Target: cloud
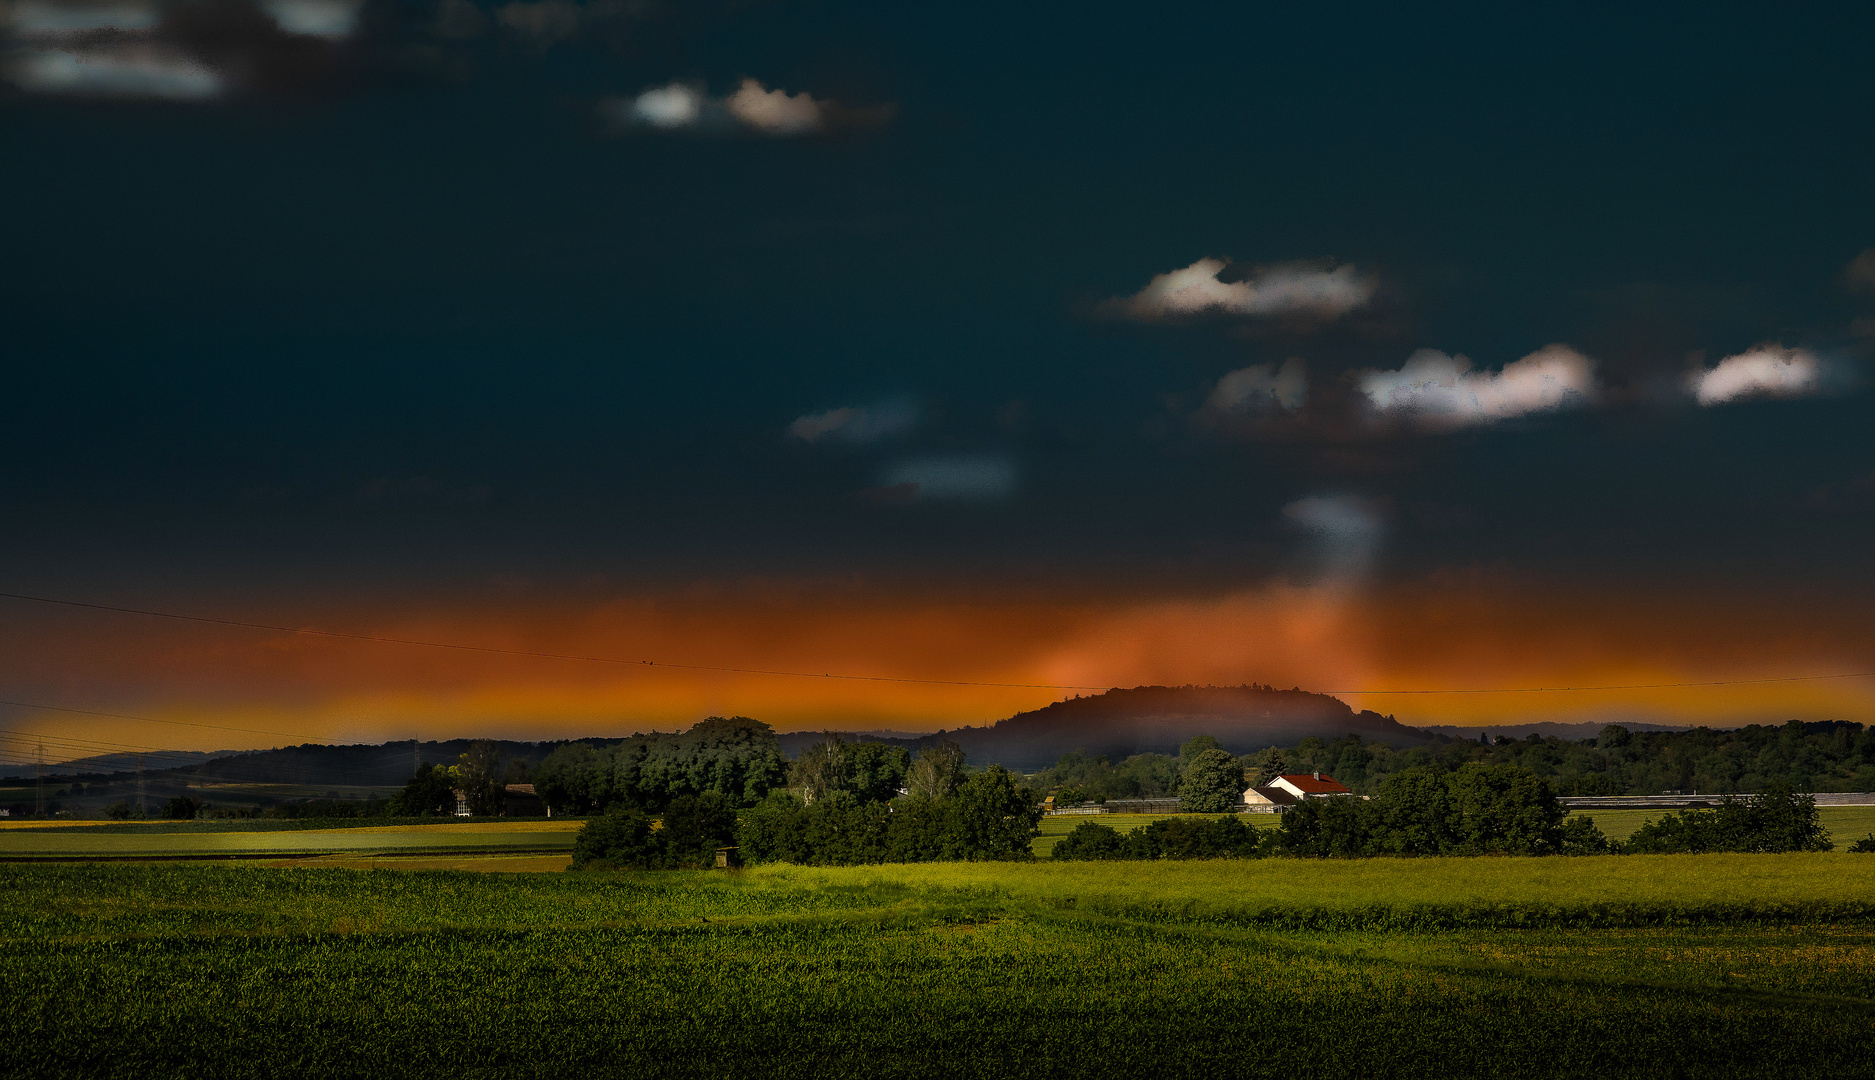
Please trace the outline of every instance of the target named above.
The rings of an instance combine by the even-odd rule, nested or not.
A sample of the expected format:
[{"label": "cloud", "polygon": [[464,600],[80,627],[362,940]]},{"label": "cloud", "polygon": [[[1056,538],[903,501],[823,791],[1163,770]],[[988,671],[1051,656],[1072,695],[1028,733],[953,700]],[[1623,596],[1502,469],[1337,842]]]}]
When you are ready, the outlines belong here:
[{"label": "cloud", "polygon": [[687,84],[673,82],[667,86],[651,89],[642,93],[629,104],[629,116],[633,122],[658,128],[683,128],[696,124],[702,116],[707,98],[701,91]]},{"label": "cloud", "polygon": [[1139,320],[1158,320],[1214,314],[1260,317],[1297,316],[1328,318],[1342,316],[1366,304],[1374,293],[1375,284],[1358,274],[1352,266],[1328,267],[1312,264],[1291,264],[1259,268],[1236,274],[1227,260],[1205,257],[1183,269],[1157,275],[1139,293],[1112,303],[1119,313]]},{"label": "cloud", "polygon": [[1504,367],[1500,372],[1471,372],[1471,361],[1463,355],[1450,356],[1432,349],[1419,350],[1397,371],[1368,370],[1359,374],[1357,385],[1373,407],[1383,413],[1408,416],[1433,425],[1460,426],[1495,422],[1535,412],[1583,404],[1597,396],[1592,361],[1564,345],[1552,344]]},{"label": "cloud", "polygon": [[155,4],[134,0],[100,3],[54,2],[50,0],[23,0],[11,7],[9,27],[14,34],[31,37],[54,36],[109,30],[133,32],[153,29],[161,22],[161,15]]},{"label": "cloud", "polygon": [[878,502],[909,502],[927,499],[953,501],[999,499],[1013,494],[1017,480],[1013,464],[1003,458],[992,456],[951,456],[904,461],[890,468],[883,476],[881,485],[865,493]]},{"label": "cloud", "polygon": [[917,420],[917,408],[909,403],[896,402],[864,407],[845,407],[799,417],[788,426],[789,435],[811,444],[830,439],[852,443],[864,443],[904,432],[913,427]]},{"label": "cloud", "polygon": [[829,99],[817,99],[805,91],[791,94],[779,88],[771,90],[755,79],[744,78],[736,91],[724,97],[713,97],[699,84],[679,80],[646,90],[632,98],[616,98],[605,101],[603,109],[628,128],[676,131],[755,134],[772,137],[792,137],[873,126],[889,121],[896,109],[889,105],[854,110]]},{"label": "cloud", "polygon": [[104,50],[37,50],[15,57],[5,68],[6,77],[22,88],[32,92],[110,97],[141,97],[177,100],[196,100],[214,97],[223,89],[223,77],[199,62],[179,52],[156,45],[141,45]]},{"label": "cloud", "polygon": [[1293,412],[1304,405],[1308,382],[1305,366],[1299,358],[1290,358],[1278,369],[1272,364],[1253,365],[1230,372],[1221,378],[1207,399],[1206,406],[1221,413],[1235,413],[1274,407]]},{"label": "cloud", "polygon": [[222,0],[212,3],[158,5],[138,0],[28,0],[13,7],[6,31],[16,47],[4,60],[0,75],[31,93],[188,101],[211,100],[238,86],[256,89],[295,89],[329,80],[342,60],[334,45],[356,34],[363,0]]},{"label": "cloud", "polygon": [[1860,292],[1875,295],[1875,246],[1863,251],[1846,265],[1842,273],[1842,280],[1845,287],[1854,292]]},{"label": "cloud", "polygon": [[284,33],[343,40],[356,30],[362,0],[264,0],[261,6]]},{"label": "cloud", "polygon": [[1722,360],[1716,367],[1688,375],[1687,386],[1701,406],[1709,406],[1727,403],[1745,397],[1794,397],[1813,393],[1819,388],[1820,365],[1815,355],[1804,349],[1788,349],[1772,344],[1766,344]]},{"label": "cloud", "polygon": [[823,106],[804,91],[791,96],[781,89],[766,90],[755,79],[745,78],[736,92],[727,97],[725,104],[730,114],[746,126],[767,135],[783,136],[805,134],[820,130],[823,124]]}]

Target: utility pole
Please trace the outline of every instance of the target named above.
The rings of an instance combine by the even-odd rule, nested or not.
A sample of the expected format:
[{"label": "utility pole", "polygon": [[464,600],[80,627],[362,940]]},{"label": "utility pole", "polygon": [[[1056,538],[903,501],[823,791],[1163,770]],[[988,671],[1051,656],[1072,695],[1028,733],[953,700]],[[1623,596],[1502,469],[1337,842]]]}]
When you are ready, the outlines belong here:
[{"label": "utility pole", "polygon": [[145,799],[144,753],[140,751],[137,754],[137,801],[139,818],[146,816]]},{"label": "utility pole", "polygon": [[35,818],[45,817],[44,779],[45,751],[44,744],[40,743],[37,748]]},{"label": "utility pole", "polygon": [[413,767],[412,772],[413,776],[421,768],[420,755],[420,739],[413,739]]}]

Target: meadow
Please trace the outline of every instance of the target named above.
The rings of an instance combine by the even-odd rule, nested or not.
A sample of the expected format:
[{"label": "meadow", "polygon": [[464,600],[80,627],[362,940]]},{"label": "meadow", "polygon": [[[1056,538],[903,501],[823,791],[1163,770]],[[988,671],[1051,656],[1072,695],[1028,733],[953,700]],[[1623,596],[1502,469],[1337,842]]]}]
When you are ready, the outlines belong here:
[{"label": "meadow", "polygon": [[1816,854],[1098,864],[951,864],[817,869],[771,866],[742,871],[543,874],[265,868],[249,864],[41,864],[0,869],[0,976],[10,995],[0,1035],[0,1071],[10,1076],[1067,1076],[1870,1076],[1875,1015],[1875,857]]},{"label": "meadow", "polygon": [[356,825],[357,819],[345,819],[351,824],[307,827],[300,822],[242,821],[85,823],[34,823],[29,827],[0,828],[0,858],[149,858],[255,856],[274,854],[398,852],[536,851],[572,849],[574,836],[583,823],[577,820],[509,820],[451,821],[397,825]]}]

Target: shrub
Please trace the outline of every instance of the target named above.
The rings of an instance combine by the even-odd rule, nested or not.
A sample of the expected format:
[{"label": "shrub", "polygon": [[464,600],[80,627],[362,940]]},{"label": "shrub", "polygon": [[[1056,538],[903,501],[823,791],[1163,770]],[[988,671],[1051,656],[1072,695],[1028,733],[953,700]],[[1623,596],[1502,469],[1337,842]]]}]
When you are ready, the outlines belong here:
[{"label": "shrub", "polygon": [[1830,851],[1834,845],[1822,826],[1811,795],[1794,793],[1788,785],[1776,784],[1750,799],[1728,799],[1714,810],[1685,810],[1644,825],[1628,839],[1622,850],[1638,853],[1750,852]]},{"label": "shrub", "polygon": [[737,831],[737,844],[745,862],[785,861],[805,865],[851,865],[892,862],[1032,859],[1031,845],[1040,812],[1033,804],[1032,793],[1016,785],[1013,775],[997,765],[968,778],[947,798],[905,797],[888,804],[862,801],[849,791],[835,790],[809,805],[789,794],[775,794],[748,813]]},{"label": "shrub", "polygon": [[1067,836],[1058,841],[1051,854],[1052,859],[1086,861],[1123,859],[1128,857],[1125,840],[1119,832],[1111,827],[1091,821],[1079,823]]},{"label": "shrub", "polygon": [[1848,851],[1854,853],[1864,853],[1875,854],[1875,832],[1871,832],[1866,837],[1855,842],[1848,847]]}]

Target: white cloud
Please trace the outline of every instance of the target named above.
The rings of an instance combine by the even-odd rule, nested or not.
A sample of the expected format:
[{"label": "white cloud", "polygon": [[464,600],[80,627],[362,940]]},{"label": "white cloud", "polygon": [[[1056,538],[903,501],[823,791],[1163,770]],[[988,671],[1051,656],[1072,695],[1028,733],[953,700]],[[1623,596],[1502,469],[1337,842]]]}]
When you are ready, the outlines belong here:
[{"label": "white cloud", "polygon": [[7,66],[6,76],[24,89],[41,92],[96,96],[165,98],[175,100],[199,100],[217,95],[223,88],[222,78],[212,70],[180,52],[155,46],[141,46],[110,51],[42,50],[19,55]]},{"label": "white cloud", "polygon": [[615,99],[607,105],[630,125],[665,130],[695,129],[725,132],[740,131],[774,137],[810,135],[837,126],[861,126],[889,119],[890,109],[857,110],[841,109],[833,102],[816,99],[806,92],[790,94],[780,89],[768,90],[756,79],[744,78],[737,90],[725,97],[711,97],[699,86],[681,81],[648,89],[628,101]]},{"label": "white cloud", "polygon": [[1472,372],[1470,359],[1427,349],[1418,350],[1398,371],[1366,371],[1359,375],[1358,386],[1375,408],[1383,412],[1409,415],[1427,422],[1456,426],[1494,422],[1534,412],[1586,403],[1596,395],[1592,361],[1564,345],[1552,344],[1494,372]]},{"label": "white cloud", "polygon": [[791,96],[781,89],[767,90],[756,80],[745,77],[736,92],[727,98],[725,104],[731,115],[747,126],[765,134],[780,136],[804,134],[818,130],[823,124],[823,106],[804,91]]},{"label": "white cloud", "polygon": [[1694,373],[1688,377],[1688,387],[1700,405],[1708,406],[1726,403],[1743,397],[1762,396],[1799,396],[1814,392],[1818,386],[1820,366],[1816,357],[1808,351],[1767,344],[1724,359],[1714,368]]},{"label": "white cloud", "polygon": [[809,443],[814,443],[830,438],[856,443],[869,442],[908,430],[916,423],[917,409],[908,403],[889,403],[867,407],[845,407],[799,417],[788,426],[790,435]]},{"label": "white cloud", "polygon": [[338,39],[349,36],[356,28],[362,0],[264,0],[262,6],[283,32],[294,34]]},{"label": "white cloud", "polygon": [[705,101],[704,95],[692,86],[678,82],[644,91],[631,102],[628,116],[634,122],[658,128],[679,128],[693,125],[700,119]]},{"label": "white cloud", "polygon": [[1297,358],[1290,358],[1278,369],[1272,364],[1255,365],[1232,371],[1223,376],[1207,400],[1207,406],[1219,412],[1228,413],[1249,410],[1274,405],[1290,412],[1300,408],[1306,397],[1308,377],[1303,362]]},{"label": "white cloud", "polygon": [[1222,259],[1204,258],[1185,268],[1156,276],[1139,293],[1118,303],[1122,312],[1138,319],[1160,319],[1216,313],[1262,317],[1302,315],[1328,318],[1343,315],[1367,303],[1375,286],[1349,266],[1327,269],[1317,266],[1292,265],[1260,268],[1242,280],[1226,282],[1219,279],[1229,264]]},{"label": "white cloud", "polygon": [[1006,497],[1015,491],[1016,475],[1013,465],[1005,459],[988,456],[959,456],[915,460],[900,463],[884,473],[882,490],[902,493],[906,502],[921,499],[946,500],[991,499]]},{"label": "white cloud", "polygon": [[[21,36],[56,36],[104,30],[135,32],[153,29],[160,23],[160,13],[154,4],[135,0],[114,0],[98,3],[56,2],[52,0],[23,0],[11,7],[10,29]],[[5,14],[5,7],[0,5],[0,16]]]}]

